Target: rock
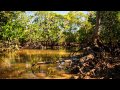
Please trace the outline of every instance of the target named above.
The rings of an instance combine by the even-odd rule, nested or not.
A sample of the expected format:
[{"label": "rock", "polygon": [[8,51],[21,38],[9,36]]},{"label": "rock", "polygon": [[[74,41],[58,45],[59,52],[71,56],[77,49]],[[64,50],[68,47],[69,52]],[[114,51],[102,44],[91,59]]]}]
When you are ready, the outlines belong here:
[{"label": "rock", "polygon": [[65,60],[64,59],[65,63],[71,63],[73,61],[71,60]]},{"label": "rock", "polygon": [[71,66],[72,62],[72,60],[65,60],[65,67]]},{"label": "rock", "polygon": [[114,66],[109,63],[107,63],[107,68],[114,68],[112,67]]},{"label": "rock", "polygon": [[80,62],[84,62],[85,61],[84,58],[80,58]]},{"label": "rock", "polygon": [[88,56],[87,54],[87,60],[91,59],[92,61],[94,59],[94,55],[93,54],[89,54]]}]

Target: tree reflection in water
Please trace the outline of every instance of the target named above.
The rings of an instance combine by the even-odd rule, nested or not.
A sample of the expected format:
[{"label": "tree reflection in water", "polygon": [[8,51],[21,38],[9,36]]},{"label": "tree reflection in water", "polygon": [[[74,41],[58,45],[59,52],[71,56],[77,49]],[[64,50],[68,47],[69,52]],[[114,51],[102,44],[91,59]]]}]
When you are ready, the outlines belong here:
[{"label": "tree reflection in water", "polygon": [[[0,58],[0,78],[28,78],[28,79],[31,78],[49,78],[47,77],[56,78],[61,78],[61,74],[62,74],[66,73],[61,69],[61,70],[56,68],[59,67],[57,63],[56,65],[56,61],[61,60],[63,58],[65,58],[69,56],[70,52],[69,52],[65,50],[20,50],[16,52],[12,52],[8,53],[2,55],[1,53]],[[53,62],[50,64],[42,64],[39,69],[38,67],[40,66],[38,66],[34,67],[35,71],[35,72],[33,75],[31,68],[32,64],[36,63],[38,62]],[[27,76],[28,74],[28,77]]]}]

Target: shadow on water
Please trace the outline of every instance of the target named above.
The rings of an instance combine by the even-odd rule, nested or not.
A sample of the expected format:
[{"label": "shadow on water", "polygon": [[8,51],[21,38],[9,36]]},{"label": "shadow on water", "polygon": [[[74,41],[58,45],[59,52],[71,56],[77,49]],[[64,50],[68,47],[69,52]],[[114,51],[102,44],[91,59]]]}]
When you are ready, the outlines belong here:
[{"label": "shadow on water", "polygon": [[[18,51],[14,52],[10,52],[5,54],[0,54],[0,78],[6,78],[10,79],[14,78],[19,79],[17,78],[26,79],[31,79],[29,78],[36,79],[42,79],[40,78],[49,79],[68,79],[72,76],[70,74],[66,74],[64,70],[59,70],[57,69],[58,65],[59,64],[55,63],[56,61],[61,60],[68,57],[72,51],[72,50],[69,49],[71,48],[66,48],[68,49],[58,50],[36,50],[22,49]],[[48,61],[53,63],[48,64],[44,64],[38,65],[31,69],[31,67],[34,63],[41,62],[45,62]],[[34,72],[32,71],[33,69],[34,71]]]}]

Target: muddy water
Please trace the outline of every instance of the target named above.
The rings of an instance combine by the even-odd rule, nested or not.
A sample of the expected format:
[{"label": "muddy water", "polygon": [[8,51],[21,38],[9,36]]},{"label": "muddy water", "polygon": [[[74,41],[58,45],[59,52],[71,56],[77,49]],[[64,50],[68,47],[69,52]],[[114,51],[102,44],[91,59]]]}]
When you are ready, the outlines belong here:
[{"label": "muddy water", "polygon": [[[72,76],[71,74],[67,74],[65,70],[63,69],[58,69],[58,63],[56,63],[56,61],[61,60],[69,56],[70,55],[70,51],[66,50],[33,50],[21,49],[21,50],[14,52],[9,52],[4,54],[0,54],[0,79],[68,79]],[[43,62],[48,62],[48,61],[53,63],[47,64],[38,64],[36,63]]]}]

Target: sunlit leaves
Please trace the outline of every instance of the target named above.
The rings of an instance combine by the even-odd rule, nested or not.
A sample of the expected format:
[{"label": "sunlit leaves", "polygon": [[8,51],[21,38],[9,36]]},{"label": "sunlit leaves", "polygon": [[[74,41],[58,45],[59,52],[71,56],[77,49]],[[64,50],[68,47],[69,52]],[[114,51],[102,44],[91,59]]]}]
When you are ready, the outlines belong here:
[{"label": "sunlit leaves", "polygon": [[[1,36],[2,34],[2,39],[5,40],[11,41],[15,39],[18,39],[18,41],[22,38],[24,38],[24,30],[26,29],[27,25],[27,24],[29,21],[27,17],[24,12],[18,11],[14,11],[10,13],[9,11],[9,18],[7,22],[3,27],[2,25],[2,31]],[[6,12],[5,12],[6,14],[8,13]]]},{"label": "sunlit leaves", "polygon": [[[21,11],[1,11],[0,14],[0,26],[1,24],[0,31],[1,31],[0,35],[0,39],[5,40],[9,40],[11,41],[15,39],[22,43],[24,41],[29,42],[27,41],[38,42],[42,41],[57,42],[81,42],[86,39],[84,38],[91,37],[92,33],[95,29],[96,19],[96,11],[89,11],[88,14],[84,14],[83,12],[79,11],[70,11],[68,14],[64,15],[57,14],[50,11],[34,11],[34,14],[30,16],[26,15],[26,13]],[[120,41],[120,18],[120,12],[116,11],[99,11],[101,12],[100,15],[101,20],[100,27],[100,36],[104,42],[108,43],[111,39],[113,43],[114,42]]]}]

